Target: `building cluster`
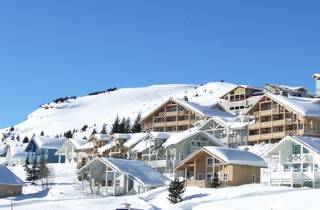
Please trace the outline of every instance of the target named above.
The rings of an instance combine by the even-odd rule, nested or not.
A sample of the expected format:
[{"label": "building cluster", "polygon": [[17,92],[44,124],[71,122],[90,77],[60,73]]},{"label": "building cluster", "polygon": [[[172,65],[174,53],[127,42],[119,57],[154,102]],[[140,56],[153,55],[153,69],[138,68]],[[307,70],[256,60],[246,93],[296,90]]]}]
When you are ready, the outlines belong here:
[{"label": "building cluster", "polygon": [[[171,177],[182,177],[187,186],[211,187],[213,179],[218,179],[221,186],[233,186],[252,183],[267,183],[271,185],[305,186],[320,187],[320,104],[320,74],[315,74],[317,94],[313,95],[302,87],[291,87],[282,85],[266,84],[263,89],[244,85],[240,85],[221,96],[219,102],[213,102],[211,106],[203,106],[190,101],[186,98],[182,99],[170,98],[144,116],[141,121],[142,133],[92,134],[88,140],[82,139],[59,139],[44,137],[34,137],[25,149],[7,146],[6,151],[8,165],[23,164],[26,155],[35,154],[45,151],[47,162],[54,163],[76,164],[78,168],[77,172],[80,180],[91,189],[98,189],[108,195],[120,195],[140,193],[156,187],[166,185]],[[257,145],[270,145],[260,153],[253,151]]]}]

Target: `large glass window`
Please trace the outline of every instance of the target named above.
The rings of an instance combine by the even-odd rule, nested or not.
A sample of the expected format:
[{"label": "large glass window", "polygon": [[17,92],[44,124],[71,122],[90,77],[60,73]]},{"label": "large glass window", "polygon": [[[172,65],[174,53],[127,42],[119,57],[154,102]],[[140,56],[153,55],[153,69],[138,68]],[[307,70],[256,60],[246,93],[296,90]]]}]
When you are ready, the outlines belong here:
[{"label": "large glass window", "polygon": [[295,154],[300,154],[301,152],[301,146],[299,145],[294,144],[293,146],[293,150],[292,153]]},{"label": "large glass window", "polygon": [[307,163],[303,163],[303,172],[307,172],[309,168],[309,164]]}]

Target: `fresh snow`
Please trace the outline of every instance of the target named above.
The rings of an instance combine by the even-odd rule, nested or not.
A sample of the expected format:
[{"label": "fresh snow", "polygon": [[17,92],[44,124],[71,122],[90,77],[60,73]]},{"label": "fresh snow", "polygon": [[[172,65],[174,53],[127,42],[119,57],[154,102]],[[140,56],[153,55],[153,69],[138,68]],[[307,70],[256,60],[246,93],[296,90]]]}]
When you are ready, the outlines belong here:
[{"label": "fresh snow", "polygon": [[265,161],[259,156],[253,153],[245,151],[239,149],[222,147],[206,146],[205,145],[204,150],[205,150],[216,156],[224,162],[228,164],[235,165],[245,165],[263,167],[267,167],[267,165]]},{"label": "fresh snow", "polygon": [[[72,209],[79,210],[85,210],[89,209],[100,210],[108,209],[112,210],[122,206],[122,203],[131,203],[133,208],[147,210],[207,210],[211,209],[228,210],[301,210],[307,209],[310,210],[318,210],[320,205],[316,202],[320,195],[320,189],[279,187],[275,186],[270,187],[259,184],[244,185],[237,187],[227,187],[218,189],[206,188],[188,187],[185,193],[183,202],[173,205],[167,199],[168,195],[167,188],[163,187],[158,188],[143,194],[129,196],[111,197],[101,197],[97,195],[92,195],[87,192],[82,190],[81,183],[76,180],[75,169],[68,164],[48,164],[52,174],[50,189],[46,192],[37,186],[27,185],[23,190],[24,195],[14,198],[14,210],[41,210],[45,208],[47,210],[68,210]],[[23,181],[25,176],[22,166],[10,167]],[[5,199],[0,199],[0,209],[10,209],[10,198]]]},{"label": "fresh snow", "polygon": [[[140,112],[143,116],[151,110],[171,97],[174,98],[182,98],[186,95],[190,102],[198,103],[203,106],[211,105],[217,102],[220,96],[237,86],[229,83],[216,82],[212,82],[201,86],[184,84],[160,85],[138,88],[125,88],[114,91],[92,96],[79,97],[76,99],[71,99],[63,103],[52,103],[41,107],[29,115],[25,121],[17,125],[14,125],[15,131],[22,139],[26,134],[30,138],[34,134],[39,135],[42,130],[46,135],[53,136],[62,134],[69,130],[78,130],[76,138],[81,138],[91,133],[93,129],[100,131],[104,123],[109,129],[117,115],[120,117],[130,117],[133,121]],[[79,132],[84,125],[90,126],[84,134]],[[9,128],[1,130],[0,133],[8,132]]]},{"label": "fresh snow", "polygon": [[116,170],[121,173],[123,173],[142,184],[146,187],[158,187],[168,185],[171,181],[166,177],[155,170],[148,165],[140,161],[134,160],[119,159],[113,158],[102,157],[101,160],[107,164],[110,165]]}]

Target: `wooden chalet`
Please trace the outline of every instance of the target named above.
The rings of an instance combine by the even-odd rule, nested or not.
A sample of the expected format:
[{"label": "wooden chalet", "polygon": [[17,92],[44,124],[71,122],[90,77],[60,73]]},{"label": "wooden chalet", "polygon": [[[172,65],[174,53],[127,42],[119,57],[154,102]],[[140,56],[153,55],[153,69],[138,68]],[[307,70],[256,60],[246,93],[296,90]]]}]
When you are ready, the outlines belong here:
[{"label": "wooden chalet", "polygon": [[207,119],[211,117],[216,110],[224,110],[219,104],[215,104],[211,106],[202,106],[198,104],[184,100],[170,98],[144,117],[141,121],[143,132],[150,132],[152,131],[157,132],[178,132],[187,130],[193,127],[193,124],[197,121],[201,119]]},{"label": "wooden chalet", "polygon": [[305,98],[291,98],[283,96],[266,93],[246,114],[250,116],[253,120],[248,126],[248,144],[256,144],[262,142],[267,142],[272,143],[280,141],[283,138],[288,135],[305,136],[311,136],[320,137],[320,103],[319,99]]}]

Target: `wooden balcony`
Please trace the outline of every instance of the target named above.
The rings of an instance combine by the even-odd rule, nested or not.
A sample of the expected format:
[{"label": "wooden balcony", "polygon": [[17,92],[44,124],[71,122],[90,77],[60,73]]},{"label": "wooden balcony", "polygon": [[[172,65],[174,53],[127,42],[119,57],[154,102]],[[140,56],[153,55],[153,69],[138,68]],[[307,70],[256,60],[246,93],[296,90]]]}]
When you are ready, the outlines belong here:
[{"label": "wooden balcony", "polygon": [[260,135],[259,134],[257,135],[250,135],[249,134],[248,139],[249,143],[251,141],[259,141],[260,139]]},{"label": "wooden balcony", "polygon": [[252,123],[248,125],[248,129],[250,130],[254,130],[259,129],[260,125],[259,123]]},{"label": "wooden balcony", "polygon": [[194,186],[202,188],[207,188],[211,186],[210,183],[210,181],[204,180],[189,180],[188,178],[187,182],[187,186]]},{"label": "wooden balcony", "polygon": [[260,116],[267,116],[272,115],[273,111],[274,110],[270,109],[268,110],[260,111]]}]

